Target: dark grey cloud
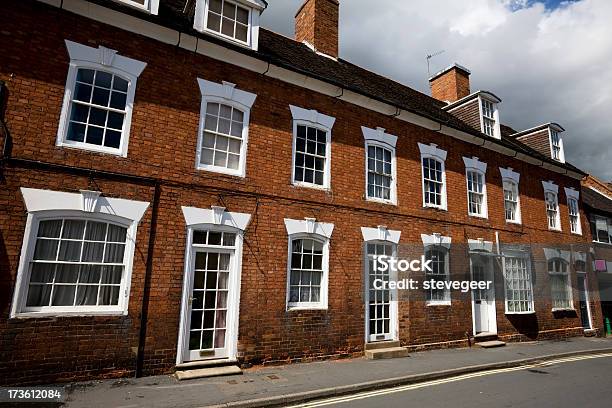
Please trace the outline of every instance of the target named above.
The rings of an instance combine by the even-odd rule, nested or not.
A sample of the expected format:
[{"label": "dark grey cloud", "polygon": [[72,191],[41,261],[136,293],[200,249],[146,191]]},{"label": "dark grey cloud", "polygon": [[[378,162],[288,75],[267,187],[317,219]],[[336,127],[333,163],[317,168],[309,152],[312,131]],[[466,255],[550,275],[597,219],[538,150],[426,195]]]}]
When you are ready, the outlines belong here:
[{"label": "dark grey cloud", "polygon": [[[441,50],[446,52],[432,60],[432,72],[458,61],[472,70],[472,89],[489,89],[504,100],[500,108],[502,121],[519,130],[552,121],[562,124],[567,131],[563,134],[567,160],[604,180],[612,180],[612,56],[612,2],[605,0],[584,0],[568,3],[556,9],[537,1],[517,0],[424,0],[397,1],[392,0],[341,0],[340,47],[341,57],[428,94],[426,54]],[[295,13],[303,0],[269,0],[270,5],[261,18],[263,26],[288,36],[293,36]]]}]

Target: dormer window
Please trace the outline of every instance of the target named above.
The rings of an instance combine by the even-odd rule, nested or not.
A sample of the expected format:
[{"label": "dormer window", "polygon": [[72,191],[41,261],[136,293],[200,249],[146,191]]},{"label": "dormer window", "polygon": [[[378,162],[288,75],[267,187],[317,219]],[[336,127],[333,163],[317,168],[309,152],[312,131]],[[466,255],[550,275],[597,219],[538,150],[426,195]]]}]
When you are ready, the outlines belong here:
[{"label": "dormer window", "polygon": [[490,92],[481,91],[479,92],[480,108],[480,117],[481,131],[488,136],[498,139],[501,139],[500,121],[499,120],[498,103],[502,101]]},{"label": "dormer window", "polygon": [[259,24],[259,14],[266,6],[264,2],[260,0],[199,0],[196,5],[194,28],[200,31],[208,33],[229,41],[257,50],[257,44]]},{"label": "dormer window", "polygon": [[561,161],[561,140],[559,134],[556,130],[551,129],[550,134],[551,132],[551,148],[552,158],[555,160]]},{"label": "dormer window", "polygon": [[135,8],[143,10],[151,14],[156,15],[158,14],[159,0],[114,0],[127,5]]},{"label": "dormer window", "polygon": [[496,120],[495,119],[495,105],[490,101],[482,98],[482,120],[483,132],[489,136],[494,137],[495,135]]}]

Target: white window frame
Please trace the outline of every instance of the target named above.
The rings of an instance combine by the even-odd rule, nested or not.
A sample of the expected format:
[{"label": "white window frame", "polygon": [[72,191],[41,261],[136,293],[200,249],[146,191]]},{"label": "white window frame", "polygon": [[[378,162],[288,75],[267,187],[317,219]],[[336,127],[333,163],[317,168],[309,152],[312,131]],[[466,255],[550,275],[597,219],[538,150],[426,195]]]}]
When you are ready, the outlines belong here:
[{"label": "white window frame", "polygon": [[[551,158],[562,163],[565,163],[565,159],[563,141],[562,137],[560,136],[561,130],[549,126],[548,131],[549,135],[549,139]],[[555,159],[555,147],[559,148],[559,157]],[[554,139],[553,135],[556,135],[558,140],[558,145],[554,145]]]},{"label": "white window frame", "polygon": [[[559,203],[558,192],[558,185],[551,181],[542,181],[544,192],[544,201],[546,212],[546,217],[548,229],[554,231],[562,231]],[[556,213],[555,220],[556,226],[551,228],[548,218],[548,208],[547,195],[549,194],[553,194],[555,198],[556,209]]]},{"label": "white window frame", "polygon": [[[568,212],[569,216],[570,230],[571,233],[577,235],[582,235],[582,225],[580,213],[579,199],[580,193],[579,191],[572,188],[565,187],[564,189],[567,201]],[[572,214],[572,203],[575,203],[576,214]],[[575,228],[573,228],[572,221],[572,217],[576,217],[576,223]]]},{"label": "white window frame", "polygon": [[236,234],[234,258],[235,260],[228,285],[232,293],[227,299],[229,310],[227,321],[226,341],[230,358],[235,358],[238,351],[238,337],[240,294],[242,267],[244,233],[250,223],[251,215],[246,213],[229,212],[223,207],[213,206],[209,209],[181,206],[187,229],[182,298],[177,351],[176,364],[184,363],[185,352],[188,348],[185,326],[189,320],[188,314],[192,289],[192,282],[193,278],[192,263],[195,249],[203,245],[193,245],[193,231],[206,231],[229,232]]},{"label": "white window frame", "polygon": [[[573,303],[573,294],[571,277],[572,253],[569,251],[562,250],[557,248],[543,248],[544,255],[546,260],[546,266],[549,276],[556,275],[567,275],[567,287],[569,298],[569,303],[573,306],[569,307],[557,308],[553,307],[552,311],[574,310]],[[566,273],[562,273],[557,271],[551,271],[549,267],[549,262],[558,261],[564,263],[566,266]],[[551,285],[551,304],[553,300],[552,297],[552,282]]]},{"label": "white window frame", "polygon": [[137,9],[142,10],[150,14],[154,15],[158,15],[159,4],[159,0],[145,0],[143,5],[133,0],[113,0],[115,1]]},{"label": "white window frame", "polygon": [[[397,205],[397,165],[396,150],[397,136],[386,133],[384,128],[379,127],[376,129],[367,128],[362,126],[362,131],[365,142],[365,192],[366,200],[381,203]],[[369,196],[368,169],[368,148],[371,146],[379,147],[391,151],[391,173],[390,200]]]},{"label": "white window frame", "polygon": [[[303,220],[284,219],[284,221],[288,236],[288,250],[286,284],[286,310],[328,310],[328,305],[329,260],[330,240],[335,224],[317,222],[314,218],[307,218]],[[323,244],[323,252],[322,267],[323,273],[321,278],[319,302],[289,302],[290,287],[292,247],[292,242],[297,239],[313,239]]]},{"label": "white window frame", "polygon": [[[487,188],[486,181],[486,174],[487,164],[481,161],[476,157],[471,158],[463,157],[463,159],[465,166],[467,201],[468,215],[474,217],[487,219],[488,217]],[[478,174],[482,177],[482,196],[481,213],[475,213],[470,211],[470,193],[478,194],[479,193],[469,191],[469,182],[470,178],[469,176],[471,172]]]},{"label": "white window frame", "polygon": [[[293,186],[306,187],[316,189],[329,190],[331,186],[331,145],[332,129],[336,119],[330,116],[322,114],[315,110],[309,110],[295,106],[290,105],[293,121],[292,161],[291,174],[291,181]],[[295,180],[295,167],[297,140],[297,131],[298,125],[315,128],[326,132],[326,149],[324,175],[323,185]]]},{"label": "white window frame", "polygon": [[[450,280],[450,250],[452,239],[451,237],[443,236],[440,234],[435,233],[430,235],[426,234],[421,234],[421,238],[424,248],[424,255],[426,255],[427,251],[431,249],[436,249],[444,251],[445,258],[444,263],[445,267],[446,281]],[[452,299],[451,292],[448,288],[444,288],[444,300],[426,300],[426,306],[452,306]],[[431,274],[425,271],[425,280]]]},{"label": "white window frame", "polygon": [[[497,139],[501,139],[501,131],[498,104],[500,101],[494,98],[492,95],[480,93],[478,97],[479,113],[481,132],[486,135]],[[483,104],[483,100],[493,105],[493,117],[485,117],[484,113]],[[485,118],[495,121],[493,128],[493,135],[488,135],[485,131]]]},{"label": "white window frame", "polygon": [[[129,200],[101,197],[99,192],[83,191],[79,194],[26,188],[20,188],[28,212],[10,315],[10,318],[29,318],[57,316],[108,315],[127,315],[128,309],[135,244],[138,225],[150,203]],[[30,275],[30,264],[33,258],[39,223],[45,219],[82,219],[113,223],[127,228],[126,246],[124,252],[124,270],[120,289],[119,304],[115,306],[51,306],[31,308],[26,307],[27,292],[29,287]]]},{"label": "white window frame", "polygon": [[[567,302],[570,305],[566,307],[554,307],[554,303],[552,309],[553,312],[557,311],[574,310],[573,303],[573,293],[571,282],[570,263],[561,258],[554,258],[547,261],[547,269],[548,273],[551,278],[551,302],[554,302],[555,299],[552,298],[552,282],[553,276],[561,276],[565,277],[565,286],[567,298],[562,300]],[[564,273],[560,271],[551,270],[550,265],[555,263],[557,261],[565,265],[567,271]]]},{"label": "white window frame", "polygon": [[[591,215],[590,224],[595,224],[595,234],[593,237],[593,242],[594,242],[606,245],[612,245],[612,219],[605,217],[597,215]],[[597,233],[603,229],[598,229],[598,222],[600,226],[604,222],[606,227],[605,230],[608,234],[609,240],[608,242],[604,242],[599,240],[599,233]]]},{"label": "white window frame", "polygon": [[[502,268],[504,280],[504,294],[505,314],[512,315],[535,314],[533,283],[533,276],[531,268],[531,261],[529,256],[522,252],[504,251],[502,259]],[[529,287],[528,289],[532,295],[529,303],[529,310],[525,311],[510,311],[508,306],[510,301],[508,297],[507,273],[506,262],[507,258],[521,259],[525,264],[527,275],[527,280]]]},{"label": "white window frame", "polygon": [[[504,201],[504,216],[507,223],[516,224],[521,224],[522,222],[521,210],[520,195],[520,174],[516,172],[511,168],[503,168],[499,168],[501,174],[502,180],[502,189]],[[510,183],[515,187],[517,196],[516,199],[516,205],[515,220],[508,220],[505,215],[505,202],[506,204],[504,183]]]},{"label": "white window frame", "polygon": [[[123,157],[127,157],[134,99],[138,78],[147,64],[137,60],[118,55],[117,51],[101,46],[94,48],[67,40],[65,41],[70,60],[56,142],[56,146],[76,148],[89,151],[112,154]],[[118,76],[128,81],[128,88],[124,120],[120,146],[116,148],[95,145],[82,142],[70,141],[66,139],[69,126],[69,121],[72,109],[72,96],[75,90],[77,73],[80,68],[103,71]]]},{"label": "white window frame", "polygon": [[223,1],[240,6],[249,10],[249,19],[247,31],[247,42],[243,41],[208,28],[208,22],[209,0],[196,0],[196,4],[194,20],[194,29],[201,32],[208,34],[229,42],[257,51],[258,49],[258,42],[260,22],[260,14],[266,8],[266,4],[260,0],[223,0]]},{"label": "white window frame", "polygon": [[[250,111],[258,95],[243,90],[237,89],[235,84],[228,82],[217,83],[198,78],[197,79],[202,97],[198,132],[196,158],[196,169],[231,175],[244,178],[246,175],[246,164],[248,149],[248,140],[250,124]],[[206,116],[206,112],[208,103],[216,103],[230,106],[243,112],[243,119],[242,142],[239,165],[238,169],[231,169],[224,167],[206,164],[201,164],[201,158]]]},{"label": "white window frame", "polygon": [[[448,207],[447,196],[447,186],[446,179],[445,162],[447,155],[447,151],[438,148],[437,145],[432,143],[428,145],[417,143],[421,154],[420,166],[421,170],[422,194],[422,202],[424,208],[434,208],[447,211]],[[437,205],[429,203],[426,203],[425,196],[425,176],[423,166],[423,160],[426,158],[433,159],[441,163],[442,178],[441,199],[441,205]]]}]

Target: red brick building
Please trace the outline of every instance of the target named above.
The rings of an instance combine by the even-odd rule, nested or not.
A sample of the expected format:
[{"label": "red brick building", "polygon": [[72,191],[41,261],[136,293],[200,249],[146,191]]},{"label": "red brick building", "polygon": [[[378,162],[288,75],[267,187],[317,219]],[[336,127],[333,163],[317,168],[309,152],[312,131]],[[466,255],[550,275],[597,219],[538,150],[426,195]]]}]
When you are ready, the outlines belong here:
[{"label": "red brick building", "polygon": [[[261,0],[22,0],[0,4],[0,78],[2,85],[3,151],[0,182],[0,383],[31,383],[167,373],[190,362],[261,364],[361,355],[367,345],[400,344],[408,349],[466,346],[476,334],[508,340],[539,339],[582,335],[584,327],[578,310],[577,271],[584,262],[589,228],[579,203],[580,181],[584,173],[565,162],[557,126],[546,126],[552,153],[533,147],[500,121],[500,99],[491,92],[470,92],[468,70],[456,65],[431,78],[433,98],[345,61],[338,56],[338,1],[308,0],[296,15],[296,41],[259,27],[259,16],[267,4]],[[388,290],[368,290],[373,275],[366,256],[412,254],[434,260],[434,270],[413,276],[437,281],[484,279],[496,282],[491,291],[417,290],[390,302]],[[599,316],[590,328],[601,329]],[[593,303],[592,314],[602,313]]]}]

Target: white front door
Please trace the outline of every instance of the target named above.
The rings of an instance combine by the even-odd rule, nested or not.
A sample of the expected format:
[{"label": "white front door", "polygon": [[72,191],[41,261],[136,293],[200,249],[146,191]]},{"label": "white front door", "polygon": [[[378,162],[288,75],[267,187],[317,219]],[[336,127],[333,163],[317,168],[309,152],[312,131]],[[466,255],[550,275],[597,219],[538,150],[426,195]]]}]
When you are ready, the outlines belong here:
[{"label": "white front door", "polygon": [[471,259],[472,269],[472,280],[478,282],[482,281],[491,282],[489,289],[478,289],[473,291],[473,314],[475,334],[482,333],[497,333],[495,302],[493,263],[490,259],[479,255],[472,255]]},{"label": "white front door", "polygon": [[388,282],[390,277],[389,271],[374,271],[374,256],[395,256],[395,245],[385,242],[367,242],[366,247],[365,278],[367,286],[365,290],[366,296],[366,341],[371,342],[391,340],[397,340],[397,301],[391,301],[391,292],[387,289],[374,289],[374,282],[378,279]]},{"label": "white front door", "polygon": [[194,237],[191,252],[191,264],[184,321],[183,328],[183,362],[190,361],[213,359],[234,358],[237,333],[239,273],[236,263],[236,246],[237,238],[235,233],[215,231],[194,231]]}]

